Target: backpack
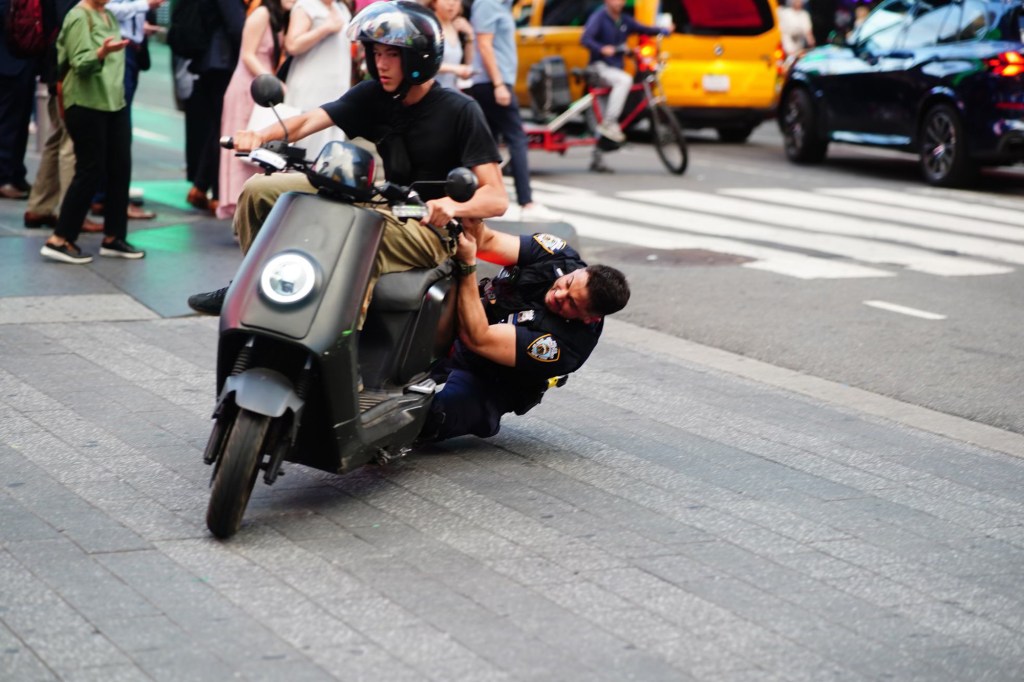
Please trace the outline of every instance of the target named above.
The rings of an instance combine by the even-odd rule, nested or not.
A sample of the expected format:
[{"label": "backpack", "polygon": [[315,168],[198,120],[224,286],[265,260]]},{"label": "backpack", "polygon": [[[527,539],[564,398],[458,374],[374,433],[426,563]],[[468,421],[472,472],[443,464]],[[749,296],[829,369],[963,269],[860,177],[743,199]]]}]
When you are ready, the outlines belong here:
[{"label": "backpack", "polygon": [[167,42],[174,54],[185,59],[200,59],[210,46],[213,34],[219,23],[219,10],[207,0],[176,0],[172,9],[170,25],[167,35]]},{"label": "backpack", "polygon": [[56,40],[58,28],[47,31],[44,25],[41,0],[11,0],[7,15],[4,19],[5,35],[8,48],[13,56],[23,58],[32,58],[43,54],[50,45]]}]

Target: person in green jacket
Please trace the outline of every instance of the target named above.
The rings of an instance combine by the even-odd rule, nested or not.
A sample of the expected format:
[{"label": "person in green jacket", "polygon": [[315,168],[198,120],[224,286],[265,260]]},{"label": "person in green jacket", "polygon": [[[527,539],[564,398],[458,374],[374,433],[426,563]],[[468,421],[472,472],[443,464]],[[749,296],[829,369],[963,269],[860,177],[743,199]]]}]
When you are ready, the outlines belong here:
[{"label": "person in green jacket", "polygon": [[127,242],[127,212],[131,165],[131,128],[124,88],[125,49],[129,41],[121,38],[117,20],[105,7],[109,0],[82,0],[66,16],[57,41],[59,71],[63,73],[61,93],[65,124],[73,143],[76,160],[74,176],[62,202],[56,229],[39,252],[45,258],[65,263],[82,264],[91,262],[93,256],[83,253],[76,243],[93,197],[102,178],[107,177],[107,208],[104,223],[104,237],[99,252],[101,256],[134,259],[142,258],[146,254]]}]

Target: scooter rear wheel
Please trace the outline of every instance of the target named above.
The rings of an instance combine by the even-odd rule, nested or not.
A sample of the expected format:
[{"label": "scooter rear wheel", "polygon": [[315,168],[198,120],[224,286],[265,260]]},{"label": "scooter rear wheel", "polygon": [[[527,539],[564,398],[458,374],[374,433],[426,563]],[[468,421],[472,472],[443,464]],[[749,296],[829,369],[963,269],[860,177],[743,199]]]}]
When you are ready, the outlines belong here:
[{"label": "scooter rear wheel", "polygon": [[212,484],[212,490],[206,518],[208,528],[217,538],[226,539],[234,535],[238,530],[258,474],[263,446],[270,423],[270,417],[255,414],[246,410],[239,410],[220,456]]}]

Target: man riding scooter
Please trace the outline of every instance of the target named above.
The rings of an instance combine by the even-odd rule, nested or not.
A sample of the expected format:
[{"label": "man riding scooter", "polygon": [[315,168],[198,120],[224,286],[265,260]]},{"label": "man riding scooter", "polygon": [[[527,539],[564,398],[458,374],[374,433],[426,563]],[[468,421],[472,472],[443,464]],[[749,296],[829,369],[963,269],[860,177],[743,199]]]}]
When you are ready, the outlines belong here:
[{"label": "man riding scooter", "polygon": [[[354,18],[347,29],[350,40],[362,42],[368,56],[367,65],[372,79],[355,85],[337,100],[282,122],[257,131],[238,131],[233,140],[235,150],[248,151],[275,139],[297,140],[335,124],[351,138],[361,137],[375,143],[384,163],[386,179],[404,186],[426,180],[438,185],[417,185],[430,213],[422,221],[398,219],[386,212],[387,224],[363,305],[365,314],[376,280],[382,274],[438,265],[452,255],[452,245],[434,230],[446,227],[453,218],[482,218],[498,216],[507,210],[508,200],[499,169],[500,156],[478,103],[456,91],[442,87],[433,81],[443,57],[443,32],[433,13],[411,0],[397,0],[371,4]],[[293,173],[257,176],[247,182],[240,197],[234,220],[242,251],[246,252],[279,197],[287,191],[316,192],[304,175]],[[440,188],[452,168],[470,167],[480,187],[469,201],[457,202],[444,195]],[[228,287],[212,292],[190,296],[189,306],[200,313],[219,315]]]}]

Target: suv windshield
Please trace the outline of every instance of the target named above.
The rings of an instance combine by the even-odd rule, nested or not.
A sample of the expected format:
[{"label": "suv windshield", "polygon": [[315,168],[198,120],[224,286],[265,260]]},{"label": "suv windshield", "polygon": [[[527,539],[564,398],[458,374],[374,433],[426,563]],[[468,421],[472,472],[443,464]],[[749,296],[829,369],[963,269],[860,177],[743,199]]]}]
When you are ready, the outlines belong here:
[{"label": "suv windshield", "polygon": [[767,0],[716,0],[712,3],[705,0],[663,0],[662,10],[670,13],[678,33],[702,35],[758,35],[771,29],[775,23],[771,8]]}]

